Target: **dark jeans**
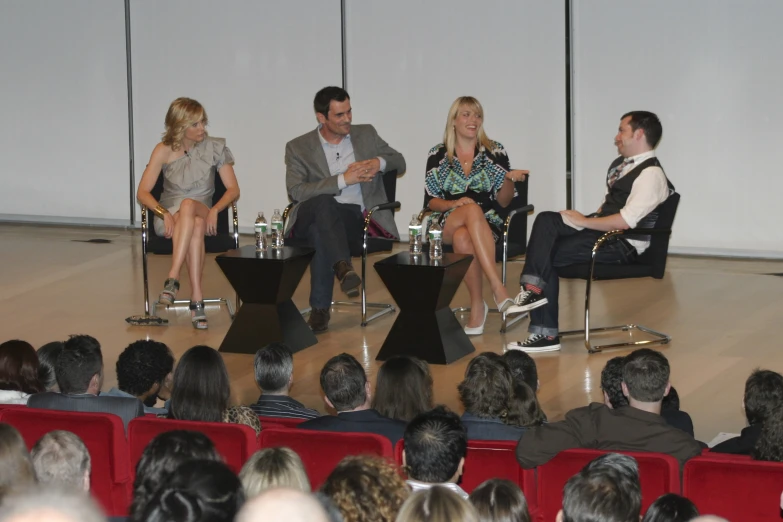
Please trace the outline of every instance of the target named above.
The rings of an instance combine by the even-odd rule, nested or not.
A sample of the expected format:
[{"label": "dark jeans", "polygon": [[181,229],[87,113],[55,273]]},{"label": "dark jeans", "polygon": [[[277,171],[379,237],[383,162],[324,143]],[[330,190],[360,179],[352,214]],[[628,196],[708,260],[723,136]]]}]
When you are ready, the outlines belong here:
[{"label": "dark jeans", "polygon": [[[589,262],[591,258],[591,252],[595,242],[604,232],[586,229],[579,231],[565,224],[559,212],[541,212],[535,219],[528,244],[524,269],[520,278],[520,285],[527,283],[541,288],[548,301],[547,305],[531,310],[529,333],[551,336],[558,336],[558,314],[559,278],[554,268],[573,264]],[[634,247],[621,238],[605,243],[598,252],[596,262],[607,264],[626,264],[634,261],[637,253]]]},{"label": "dark jeans", "polygon": [[356,205],[338,203],[332,195],[320,195],[300,203],[292,233],[293,237],[306,239],[311,247],[315,249],[315,254],[310,264],[311,280],[310,307],[324,309],[331,306],[334,282],[334,266],[340,259],[350,262],[351,252],[361,248],[364,222],[360,206]]}]

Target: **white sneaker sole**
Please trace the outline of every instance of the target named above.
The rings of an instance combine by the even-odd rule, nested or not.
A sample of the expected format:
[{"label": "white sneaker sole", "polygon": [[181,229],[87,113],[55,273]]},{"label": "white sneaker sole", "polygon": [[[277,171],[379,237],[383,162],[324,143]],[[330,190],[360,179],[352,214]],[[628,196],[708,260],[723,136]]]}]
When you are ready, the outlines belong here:
[{"label": "white sneaker sole", "polygon": [[536,308],[546,305],[548,302],[548,298],[544,298],[528,305],[512,305],[506,310],[506,314],[514,314],[527,312]]},{"label": "white sneaker sole", "polygon": [[541,347],[525,347],[519,342],[513,342],[506,345],[507,350],[519,350],[528,353],[543,353],[547,352],[560,351],[562,345],[558,344],[549,346]]}]

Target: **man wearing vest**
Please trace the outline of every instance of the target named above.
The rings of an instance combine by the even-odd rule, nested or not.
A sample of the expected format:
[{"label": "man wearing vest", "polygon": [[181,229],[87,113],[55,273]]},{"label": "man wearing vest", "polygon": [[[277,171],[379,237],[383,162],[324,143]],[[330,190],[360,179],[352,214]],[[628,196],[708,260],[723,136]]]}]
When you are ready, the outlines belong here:
[{"label": "man wearing vest", "polygon": [[[554,268],[589,261],[595,241],[607,231],[654,227],[658,208],[674,190],[654,152],[662,134],[662,126],[656,114],[645,111],[633,111],[622,116],[614,143],[620,156],[610,164],[606,179],[606,197],[596,213],[586,216],[575,210],[540,213],[535,220],[528,245],[525,265],[520,279],[521,291],[507,312],[511,314],[529,311],[531,316],[528,340],[508,343],[508,348],[530,352],[559,351],[558,312],[559,279]],[[596,262],[614,264],[630,263],[649,246],[649,236],[614,237],[598,251]]]}]

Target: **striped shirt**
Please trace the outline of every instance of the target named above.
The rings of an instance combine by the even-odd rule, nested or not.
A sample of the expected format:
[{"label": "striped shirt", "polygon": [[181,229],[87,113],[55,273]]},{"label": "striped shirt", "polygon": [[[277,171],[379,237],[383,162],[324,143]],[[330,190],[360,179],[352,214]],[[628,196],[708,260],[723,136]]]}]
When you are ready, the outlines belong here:
[{"label": "striped shirt", "polygon": [[256,403],[248,405],[257,415],[267,417],[288,418],[313,419],[322,415],[316,410],[307,408],[299,402],[285,395],[270,395],[262,394]]}]

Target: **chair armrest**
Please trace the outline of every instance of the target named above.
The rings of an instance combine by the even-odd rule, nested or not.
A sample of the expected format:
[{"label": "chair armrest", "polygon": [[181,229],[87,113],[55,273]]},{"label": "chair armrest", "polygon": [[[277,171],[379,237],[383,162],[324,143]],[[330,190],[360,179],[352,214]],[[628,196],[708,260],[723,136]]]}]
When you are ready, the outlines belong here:
[{"label": "chair armrest", "polygon": [[423,223],[425,217],[429,214],[433,212],[433,210],[428,207],[424,207],[418,214],[418,219],[420,223]]},{"label": "chair armrest", "polygon": [[394,201],[392,202],[388,202],[383,204],[377,205],[369,209],[365,218],[364,227],[364,242],[366,246],[366,244],[368,235],[369,227],[373,213],[380,210],[395,210],[401,208],[401,203],[398,201]]},{"label": "chair armrest", "polygon": [[510,226],[512,220],[515,215],[520,214],[528,214],[534,212],[534,205],[529,204],[524,206],[511,210],[506,218],[505,223],[505,229],[508,230]]},{"label": "chair armrest", "polygon": [[289,213],[292,208],[295,204],[296,203],[289,203],[285,208],[282,215],[283,221],[284,222],[286,221]]},{"label": "chair armrest", "polygon": [[231,205],[232,213],[232,224],[233,228],[232,237],[234,238],[234,242],[235,250],[239,248],[238,214],[237,200],[234,200]]},{"label": "chair armrest", "polygon": [[595,243],[592,251],[596,252],[606,241],[612,237],[626,235],[671,235],[671,229],[654,229],[656,228],[645,229],[633,228],[635,229],[615,230],[604,233]]}]

